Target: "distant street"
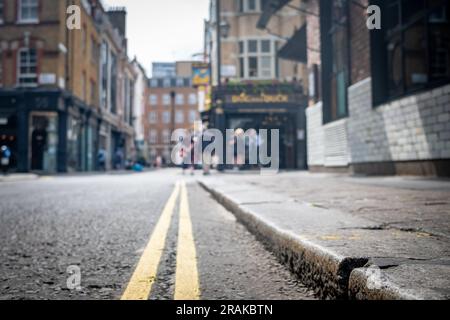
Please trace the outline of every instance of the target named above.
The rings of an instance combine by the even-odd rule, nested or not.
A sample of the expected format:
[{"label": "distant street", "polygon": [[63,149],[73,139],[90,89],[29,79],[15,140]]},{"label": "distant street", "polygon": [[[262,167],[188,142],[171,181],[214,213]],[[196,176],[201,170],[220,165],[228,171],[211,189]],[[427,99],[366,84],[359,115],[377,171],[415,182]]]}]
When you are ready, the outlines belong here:
[{"label": "distant street", "polygon": [[[270,253],[227,211],[196,183],[195,177],[183,176],[179,170],[167,170],[138,174],[43,177],[37,180],[0,183],[0,240],[2,244],[0,254],[0,299],[124,299],[126,291],[130,298],[149,299],[199,298],[204,299],[314,299],[312,292],[307,289]],[[69,289],[67,284],[72,267],[81,271],[81,288]]]}]

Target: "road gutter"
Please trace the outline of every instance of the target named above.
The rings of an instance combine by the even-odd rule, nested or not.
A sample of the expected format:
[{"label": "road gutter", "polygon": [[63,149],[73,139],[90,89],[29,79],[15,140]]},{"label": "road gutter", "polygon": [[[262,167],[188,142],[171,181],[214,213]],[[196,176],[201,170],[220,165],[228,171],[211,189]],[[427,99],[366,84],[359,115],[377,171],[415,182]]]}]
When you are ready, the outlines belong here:
[{"label": "road gutter", "polygon": [[384,281],[382,285],[374,290],[370,285],[370,273],[366,272],[371,266],[370,259],[366,257],[349,257],[340,255],[330,249],[306,239],[290,231],[282,229],[270,221],[262,217],[256,211],[241,204],[215,186],[204,181],[197,182],[228,210],[232,212],[237,218],[243,224],[278,257],[281,262],[289,267],[292,272],[297,275],[302,282],[313,289],[320,298],[345,300],[350,299],[359,299],[363,300],[370,299],[408,300],[423,299],[422,297],[400,289],[388,281]]}]

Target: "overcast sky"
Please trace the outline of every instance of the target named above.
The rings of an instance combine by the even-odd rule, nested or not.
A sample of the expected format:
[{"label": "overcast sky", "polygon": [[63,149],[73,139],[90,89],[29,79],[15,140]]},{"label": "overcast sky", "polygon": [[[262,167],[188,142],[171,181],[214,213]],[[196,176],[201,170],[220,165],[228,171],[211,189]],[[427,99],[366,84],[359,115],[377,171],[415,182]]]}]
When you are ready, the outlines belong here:
[{"label": "overcast sky", "polygon": [[192,55],[203,51],[203,22],[208,16],[208,10],[209,0],[104,0],[104,3],[110,6],[126,6],[128,14],[127,31],[127,36],[129,40],[129,55],[131,59],[136,55],[143,66],[150,72],[152,62],[168,62],[191,59]]}]

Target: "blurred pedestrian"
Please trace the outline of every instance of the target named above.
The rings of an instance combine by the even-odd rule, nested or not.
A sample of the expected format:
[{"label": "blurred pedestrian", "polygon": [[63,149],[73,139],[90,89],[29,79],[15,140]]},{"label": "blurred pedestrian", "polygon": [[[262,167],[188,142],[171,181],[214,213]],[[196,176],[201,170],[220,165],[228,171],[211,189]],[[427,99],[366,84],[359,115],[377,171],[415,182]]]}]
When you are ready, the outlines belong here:
[{"label": "blurred pedestrian", "polygon": [[104,149],[100,149],[98,152],[98,170],[102,171],[106,171],[106,151]]},{"label": "blurred pedestrian", "polygon": [[8,146],[4,145],[3,145],[0,150],[1,150],[1,163],[2,171],[4,175],[7,175],[9,168],[11,157],[11,152]]}]

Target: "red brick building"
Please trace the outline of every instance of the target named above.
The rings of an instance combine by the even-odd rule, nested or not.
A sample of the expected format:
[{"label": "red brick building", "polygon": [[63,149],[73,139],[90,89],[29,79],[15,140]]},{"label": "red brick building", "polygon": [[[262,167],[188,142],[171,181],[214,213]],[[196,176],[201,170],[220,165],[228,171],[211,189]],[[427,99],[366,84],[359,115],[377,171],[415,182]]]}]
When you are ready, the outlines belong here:
[{"label": "red brick building", "polygon": [[147,98],[145,110],[144,125],[149,154],[148,158],[153,165],[159,156],[165,165],[169,165],[171,161],[172,144],[171,139],[172,132],[177,129],[181,129],[194,130],[196,124],[200,119],[198,111],[198,104],[197,89],[193,88],[191,84],[191,78],[181,77],[167,77],[163,78],[153,78],[149,80],[146,94]]}]

